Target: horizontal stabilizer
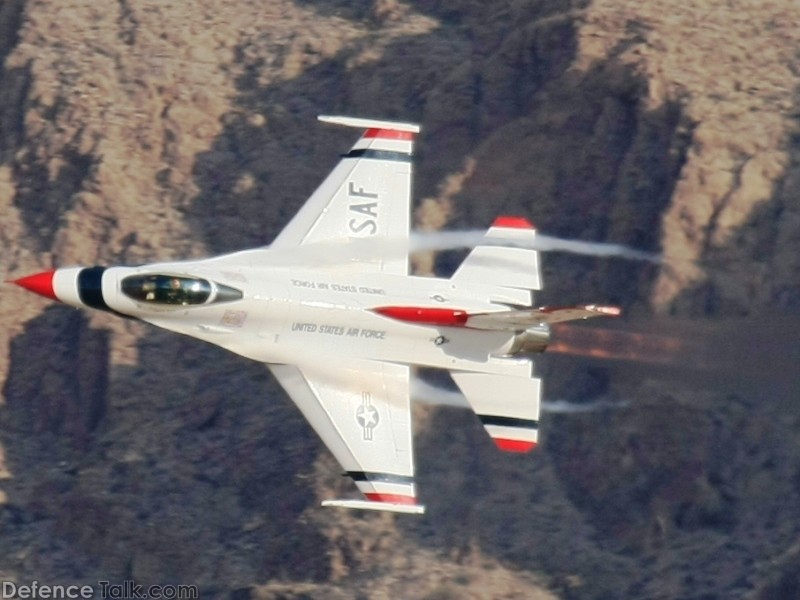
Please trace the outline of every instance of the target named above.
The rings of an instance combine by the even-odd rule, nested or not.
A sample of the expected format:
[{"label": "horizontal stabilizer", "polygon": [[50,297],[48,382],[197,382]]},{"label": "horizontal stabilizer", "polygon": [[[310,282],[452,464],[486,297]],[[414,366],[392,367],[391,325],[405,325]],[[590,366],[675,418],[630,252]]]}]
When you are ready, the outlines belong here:
[{"label": "horizontal stabilizer", "polygon": [[464,325],[471,328],[487,330],[498,330],[517,331],[543,324],[550,324],[574,320],[581,320],[594,317],[609,316],[618,316],[622,313],[620,308],[612,306],[589,305],[570,307],[543,307],[531,309],[503,311],[474,314],[467,318]]},{"label": "horizontal stabilizer", "polygon": [[538,438],[541,379],[524,377],[468,372],[452,372],[451,375],[499,449],[510,452],[529,452],[537,446]]},{"label": "horizontal stabilizer", "polygon": [[[535,238],[536,232],[532,224],[524,217],[497,217],[485,236],[485,243],[474,248],[452,276],[454,281],[466,282],[524,290],[541,290],[541,280],[538,251],[528,247]],[[528,307],[531,303],[529,299],[525,303]]]},{"label": "horizontal stabilizer", "polygon": [[425,506],[416,504],[405,504],[376,501],[339,499],[340,500],[328,500],[322,501],[321,505],[325,507],[338,507],[356,509],[382,511],[411,514],[424,514],[425,510]]}]

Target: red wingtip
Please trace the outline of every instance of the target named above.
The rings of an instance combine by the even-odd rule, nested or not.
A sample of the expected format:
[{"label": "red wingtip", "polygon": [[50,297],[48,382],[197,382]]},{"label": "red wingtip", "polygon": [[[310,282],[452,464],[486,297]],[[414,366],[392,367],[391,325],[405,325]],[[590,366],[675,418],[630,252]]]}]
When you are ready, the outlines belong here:
[{"label": "red wingtip", "polygon": [[536,227],[527,218],[518,216],[498,216],[492,224],[493,227],[513,228],[520,229],[533,229]]},{"label": "red wingtip", "polygon": [[23,288],[40,295],[54,300],[58,300],[54,290],[53,282],[55,270],[51,270],[20,278],[11,282]]},{"label": "red wingtip", "polygon": [[376,138],[409,141],[414,141],[414,132],[387,129],[371,128],[366,130],[362,137],[367,138]]},{"label": "red wingtip", "polygon": [[381,502],[395,504],[412,505],[416,505],[416,498],[400,494],[374,493],[364,493],[365,497],[370,501],[375,502]]},{"label": "red wingtip", "polygon": [[536,442],[521,440],[516,440],[500,438],[493,438],[494,442],[499,449],[506,452],[525,453],[532,451],[537,446]]}]

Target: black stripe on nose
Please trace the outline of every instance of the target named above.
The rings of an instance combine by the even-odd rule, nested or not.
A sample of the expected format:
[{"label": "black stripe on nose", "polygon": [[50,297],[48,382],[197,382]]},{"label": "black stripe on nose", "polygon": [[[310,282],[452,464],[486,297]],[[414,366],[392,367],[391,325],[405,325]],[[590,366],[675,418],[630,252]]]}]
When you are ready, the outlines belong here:
[{"label": "black stripe on nose", "polygon": [[94,266],[82,269],[78,275],[78,291],[80,299],[85,305],[93,308],[107,311],[111,311],[103,298],[102,287],[102,277],[107,267]]}]

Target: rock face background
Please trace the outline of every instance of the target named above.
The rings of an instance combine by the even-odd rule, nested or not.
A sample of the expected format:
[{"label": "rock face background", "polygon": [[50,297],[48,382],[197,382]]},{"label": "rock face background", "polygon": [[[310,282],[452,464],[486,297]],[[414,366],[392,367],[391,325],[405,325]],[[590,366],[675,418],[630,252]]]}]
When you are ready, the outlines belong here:
[{"label": "rock face background", "polygon": [[[540,360],[549,399],[626,401],[623,409],[545,417],[543,446],[533,456],[499,456],[469,412],[423,406],[416,409],[419,486],[429,513],[422,519],[321,510],[317,500],[348,489],[332,459],[263,367],[193,341],[101,314],[85,314],[41,300],[8,285],[0,289],[0,378],[4,379],[0,426],[0,579],[65,583],[134,579],[141,583],[197,583],[206,598],[788,598],[800,596],[800,403],[798,392],[800,281],[800,8],[792,0],[671,0],[648,4],[626,0],[360,1],[287,0],[95,1],[7,0],[0,7],[0,265],[5,280],[54,266],[197,257],[270,242],[351,143],[355,132],[316,124],[316,114],[337,113],[417,121],[423,125],[417,156],[415,220],[420,228],[483,228],[499,213],[528,214],[544,233],[661,251],[665,267],[554,255],[546,255],[543,303],[618,302],[630,317],[607,334],[640,361],[605,361],[558,354]],[[448,274],[458,257],[419,258],[417,269]],[[653,364],[653,339],[673,342],[669,364]]]}]

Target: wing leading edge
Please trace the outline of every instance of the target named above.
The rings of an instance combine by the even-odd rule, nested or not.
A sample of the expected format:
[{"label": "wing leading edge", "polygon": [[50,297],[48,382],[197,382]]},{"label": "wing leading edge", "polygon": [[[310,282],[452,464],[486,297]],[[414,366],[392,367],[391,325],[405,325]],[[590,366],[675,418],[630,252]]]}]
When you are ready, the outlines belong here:
[{"label": "wing leading edge", "polygon": [[409,367],[391,363],[363,360],[354,360],[332,366],[314,365],[270,365],[272,372],[349,476],[367,500],[325,500],[322,505],[422,514],[425,508],[417,503],[414,474],[410,404]]}]

